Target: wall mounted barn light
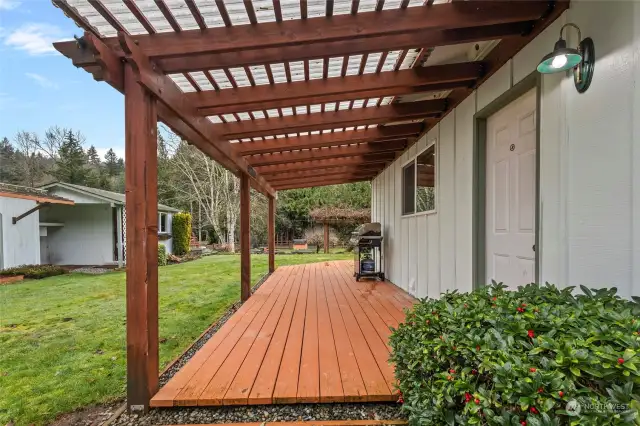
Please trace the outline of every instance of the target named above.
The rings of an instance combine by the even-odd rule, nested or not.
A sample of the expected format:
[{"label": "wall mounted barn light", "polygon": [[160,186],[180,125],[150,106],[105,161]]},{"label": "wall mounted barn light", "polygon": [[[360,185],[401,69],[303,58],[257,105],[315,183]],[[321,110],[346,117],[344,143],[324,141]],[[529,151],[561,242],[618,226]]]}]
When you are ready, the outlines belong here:
[{"label": "wall mounted barn light", "polygon": [[[578,92],[582,93],[586,91],[590,85],[593,76],[595,61],[595,50],[593,40],[589,37],[582,39],[580,30],[578,26],[572,23],[567,23],[561,28],[559,40],[555,43],[554,50],[542,58],[537,68],[540,73],[546,74],[560,72],[573,69],[574,81],[575,86]],[[563,32],[568,26],[577,29],[579,42],[577,48],[569,48],[563,36]]]}]

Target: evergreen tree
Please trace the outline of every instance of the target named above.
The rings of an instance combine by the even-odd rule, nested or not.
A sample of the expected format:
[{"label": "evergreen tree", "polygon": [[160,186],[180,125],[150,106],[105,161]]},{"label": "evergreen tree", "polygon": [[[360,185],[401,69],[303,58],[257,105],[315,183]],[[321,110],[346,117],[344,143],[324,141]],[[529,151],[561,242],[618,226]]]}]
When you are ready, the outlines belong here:
[{"label": "evergreen tree", "polygon": [[87,151],[87,155],[88,159],[90,165],[95,166],[101,166],[101,162],[96,149],[92,144]]},{"label": "evergreen tree", "polygon": [[105,155],[105,167],[108,175],[112,177],[118,175],[121,169],[120,164],[120,160],[115,153],[111,147]]},{"label": "evergreen tree", "polygon": [[0,141],[0,182],[7,183],[18,183],[17,180],[16,170],[15,169],[16,153],[14,148],[6,137]]},{"label": "evergreen tree", "polygon": [[58,155],[53,176],[60,181],[70,183],[84,185],[89,171],[87,167],[87,156],[83,149],[78,135],[69,130],[65,135],[62,143],[58,151]]}]

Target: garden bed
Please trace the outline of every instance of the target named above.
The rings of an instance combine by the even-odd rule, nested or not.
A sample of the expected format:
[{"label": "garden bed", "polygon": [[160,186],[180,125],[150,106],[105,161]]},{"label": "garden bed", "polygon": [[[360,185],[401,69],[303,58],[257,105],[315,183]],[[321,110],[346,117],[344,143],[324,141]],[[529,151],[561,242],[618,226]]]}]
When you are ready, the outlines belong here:
[{"label": "garden bed", "polygon": [[10,284],[21,281],[24,279],[24,275],[16,275],[14,276],[0,276],[0,285]]}]

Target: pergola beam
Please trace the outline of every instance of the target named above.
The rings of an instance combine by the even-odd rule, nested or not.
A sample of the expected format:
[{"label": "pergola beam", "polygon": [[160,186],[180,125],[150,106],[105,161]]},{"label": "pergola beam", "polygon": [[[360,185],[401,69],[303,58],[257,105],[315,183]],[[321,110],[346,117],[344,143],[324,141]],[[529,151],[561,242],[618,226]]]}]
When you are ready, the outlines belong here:
[{"label": "pergola beam", "polygon": [[333,167],[351,166],[370,167],[373,163],[381,166],[394,160],[397,156],[393,153],[381,153],[383,154],[363,155],[348,157],[329,159],[299,162],[288,164],[280,164],[254,167],[257,171],[266,175],[284,172],[319,169]]},{"label": "pergola beam", "polygon": [[[157,62],[166,72],[171,73],[309,59],[320,57],[329,57],[413,48],[420,46],[434,46],[500,38],[525,33],[527,29],[527,22],[540,18],[546,10],[547,1],[518,1],[518,7],[507,1],[475,1],[470,4],[462,3],[436,5],[428,8],[417,8],[364,12],[355,14],[268,23],[249,26],[234,26],[148,35],[136,35],[135,39],[145,54]],[[106,41],[117,49],[120,45],[113,37]]]},{"label": "pergola beam", "polygon": [[275,185],[279,185],[288,184],[292,182],[297,182],[301,180],[312,179],[329,179],[352,178],[371,178],[377,175],[378,171],[367,171],[363,172],[331,173],[320,174],[309,173],[305,176],[301,176],[294,180],[288,178],[273,176],[275,177],[269,180],[270,184]]},{"label": "pergola beam", "polygon": [[211,90],[187,93],[187,97],[205,115],[214,115],[231,111],[242,112],[298,105],[329,102],[340,100],[370,97],[379,97],[378,92],[384,89],[387,96],[390,92],[396,95],[416,92],[417,87],[420,91],[443,90],[471,86],[475,80],[482,76],[482,62],[466,62],[457,64],[439,65],[398,71],[346,76],[341,78],[332,78],[267,85],[241,87],[216,91]]},{"label": "pergola beam", "polygon": [[343,166],[318,168],[311,170],[305,170],[277,172],[270,174],[265,174],[265,178],[270,182],[273,180],[282,180],[284,179],[295,180],[306,177],[315,176],[322,176],[334,174],[378,174],[382,169],[382,165],[365,165],[361,166]]},{"label": "pergola beam", "polygon": [[[213,124],[205,118],[199,116],[197,112],[170,78],[158,72],[157,68],[142,54],[130,37],[124,33],[120,33],[123,49],[127,51],[127,60],[133,67],[139,83],[156,96],[162,103],[164,107],[158,109],[163,121],[171,128],[229,170],[236,174],[248,173],[252,175],[252,182],[255,188],[266,195],[273,195],[274,191],[261,176],[255,175],[243,158],[232,151],[230,143],[220,138]],[[109,81],[114,86],[124,88],[123,68],[121,62],[115,54],[96,37],[91,33],[85,32],[84,40],[100,65],[101,70],[98,78]]]},{"label": "pergola beam", "polygon": [[371,180],[371,178],[347,178],[343,179],[330,179],[308,180],[296,181],[298,182],[288,184],[284,184],[276,187],[278,191],[293,189],[334,185],[367,181]]},{"label": "pergola beam", "polygon": [[363,142],[380,141],[403,139],[409,137],[416,136],[421,132],[423,127],[419,122],[415,124],[410,124],[391,126],[378,126],[374,128],[347,131],[331,133],[313,134],[304,136],[268,139],[260,141],[245,142],[232,144],[233,149],[240,155],[252,155],[290,150],[318,148]]},{"label": "pergola beam", "polygon": [[320,113],[306,114],[276,118],[240,121],[213,125],[216,133],[223,135],[228,140],[238,139],[324,130],[346,127],[354,127],[366,125],[381,124],[397,121],[428,118],[439,114],[445,111],[448,101],[441,99],[417,102],[401,103],[377,107],[369,107]]},{"label": "pergola beam", "polygon": [[254,167],[278,164],[285,164],[306,161],[347,157],[358,155],[375,154],[379,153],[403,151],[407,145],[406,141],[388,141],[390,142],[372,143],[365,143],[356,145],[332,147],[301,151],[284,152],[269,154],[262,154],[245,157],[248,162]]}]

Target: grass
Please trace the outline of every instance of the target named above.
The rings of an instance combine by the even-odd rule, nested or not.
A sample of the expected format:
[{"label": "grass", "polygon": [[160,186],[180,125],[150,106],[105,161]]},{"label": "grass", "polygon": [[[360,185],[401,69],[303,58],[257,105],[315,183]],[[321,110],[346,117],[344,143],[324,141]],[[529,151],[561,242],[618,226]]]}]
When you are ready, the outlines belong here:
[{"label": "grass", "polygon": [[[0,287],[0,426],[13,419],[17,425],[46,424],[62,413],[69,412],[88,405],[116,400],[125,396],[125,272],[115,272],[97,276],[72,274]],[[239,297],[239,255],[206,257],[189,263],[161,267],[159,273],[160,366],[164,367],[187,347]],[[276,260],[279,265],[297,264],[351,258],[351,254],[277,255]],[[267,255],[253,255],[252,260],[252,281],[257,282],[267,271]]]}]

